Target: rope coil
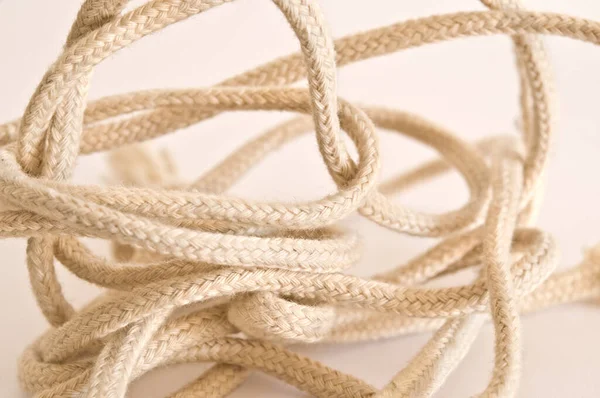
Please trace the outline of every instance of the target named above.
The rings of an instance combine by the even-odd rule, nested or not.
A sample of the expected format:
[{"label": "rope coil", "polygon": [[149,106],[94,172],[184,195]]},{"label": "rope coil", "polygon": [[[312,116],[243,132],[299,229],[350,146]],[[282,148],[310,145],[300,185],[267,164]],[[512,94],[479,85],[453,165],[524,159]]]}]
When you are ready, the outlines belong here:
[{"label": "rope coil", "polygon": [[[170,397],[224,397],[240,386],[253,369],[265,372],[317,397],[426,397],[434,394],[468,351],[484,321],[491,317],[495,332],[495,363],[491,378],[481,397],[514,397],[518,390],[521,360],[520,314],[552,305],[600,297],[600,258],[595,247],[576,267],[557,273],[558,247],[551,235],[534,227],[552,134],[552,86],[543,44],[536,35],[551,33],[600,45],[600,23],[563,15],[523,11],[516,0],[481,1],[491,10],[443,15],[403,22],[333,41],[317,2],[309,0],[273,0],[297,35],[302,50],[206,89],[156,90],[118,95],[87,103],[88,80],[96,64],[140,38],[229,1],[221,0],[154,0],[125,13],[126,0],[85,0],[60,55],[43,78],[20,119],[0,126],[0,237],[27,237],[27,262],[33,293],[51,328],[25,350],[18,366],[23,389],[37,397],[125,398],[130,383],[153,368],[202,360],[216,365]],[[420,45],[462,37],[494,34],[512,35],[521,85],[522,137],[494,137],[472,145],[420,116],[394,110],[354,105],[336,96],[336,71],[344,65]],[[303,114],[250,141],[191,184],[177,183],[169,160],[157,161],[138,146],[120,147],[145,141],[206,120],[220,113],[239,110],[284,110]],[[315,131],[320,153],[338,190],[322,198],[301,203],[260,202],[224,195],[227,190],[267,155],[311,130]],[[293,352],[285,346],[320,342],[333,343],[378,339],[434,329],[438,330],[412,361],[381,389]],[[381,226],[400,233],[441,239],[434,247],[389,272],[364,279],[344,273],[359,259],[361,250],[359,237],[336,224],[354,211]],[[470,189],[470,198],[461,208],[440,214],[421,213],[394,202],[390,196],[452,168],[460,172]],[[441,158],[385,182],[379,180],[378,127],[414,138],[439,152]],[[113,150],[113,167],[128,186],[76,186],[68,183],[78,155]],[[80,278],[107,289],[106,293],[83,308],[75,310],[63,295],[54,270],[55,259]],[[479,271],[470,284],[440,288],[423,286],[434,279],[471,267]],[[113,242],[113,260],[96,256],[78,238],[97,237]],[[348,135],[358,154],[356,161],[345,148],[342,132]],[[308,90],[288,86],[306,77]],[[135,160],[140,174],[127,168]]]}]

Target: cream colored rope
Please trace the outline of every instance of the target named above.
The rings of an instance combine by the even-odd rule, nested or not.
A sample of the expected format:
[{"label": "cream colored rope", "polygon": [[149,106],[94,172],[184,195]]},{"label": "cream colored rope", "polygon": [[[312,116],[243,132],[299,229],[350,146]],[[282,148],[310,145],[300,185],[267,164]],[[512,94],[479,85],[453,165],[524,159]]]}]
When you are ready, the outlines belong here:
[{"label": "cream colored rope", "polygon": [[[433,395],[467,353],[483,322],[490,318],[495,330],[495,366],[483,397],[511,397],[517,393],[521,363],[520,314],[558,304],[600,298],[600,249],[592,249],[580,265],[556,274],[558,251],[552,236],[533,227],[552,133],[552,87],[540,34],[560,35],[600,45],[600,23],[563,15],[523,11],[517,2],[483,0],[489,11],[435,16],[403,22],[333,41],[315,0],[273,0],[297,35],[302,52],[272,62],[206,89],[156,90],[112,96],[85,104],[89,75],[104,58],[143,37],[219,5],[225,0],[154,0],[124,14],[125,0],[87,0],[82,6],[62,53],[41,81],[21,119],[0,126],[0,236],[28,238],[27,263],[35,299],[52,327],[23,352],[18,371],[23,388],[37,397],[125,397],[129,383],[154,368],[188,362],[212,362],[216,365],[170,397],[223,397],[242,384],[252,370],[263,371],[317,397],[425,397]],[[336,67],[425,44],[462,37],[508,33],[513,39],[521,85],[522,138],[494,137],[472,145],[422,117],[394,110],[354,105],[336,96]],[[139,147],[118,148],[164,135],[224,112],[237,110],[284,110],[304,114],[250,141],[190,185],[178,182],[169,158],[154,158]],[[267,155],[309,131],[315,131],[320,153],[338,189],[324,197],[301,203],[261,202],[226,195],[226,191]],[[351,342],[384,338],[434,329],[438,330],[412,361],[381,390],[285,348],[298,344]],[[345,272],[361,255],[358,236],[335,224],[354,212],[398,233],[441,238],[433,248],[390,271],[365,280]],[[451,168],[458,170],[469,186],[470,198],[461,208],[441,214],[420,213],[394,202],[390,195],[423,182]],[[441,158],[387,181],[379,181],[378,127],[411,137],[436,150]],[[78,155],[111,150],[115,174],[126,186],[75,186],[68,182]],[[74,309],[64,297],[53,268],[55,259],[77,276],[108,291],[82,309]],[[431,289],[425,283],[467,268],[478,270],[476,279],[465,285]],[[99,237],[113,242],[114,260],[94,255],[77,237]],[[342,130],[349,136],[359,155],[355,161],[344,146]],[[308,89],[292,88],[289,84],[307,77]]]}]

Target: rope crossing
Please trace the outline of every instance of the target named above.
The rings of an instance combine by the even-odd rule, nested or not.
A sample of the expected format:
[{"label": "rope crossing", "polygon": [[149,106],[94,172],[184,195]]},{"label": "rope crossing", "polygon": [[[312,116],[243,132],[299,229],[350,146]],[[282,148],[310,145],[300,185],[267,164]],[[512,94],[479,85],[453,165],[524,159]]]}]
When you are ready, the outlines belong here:
[{"label": "rope crossing", "polygon": [[[87,104],[86,95],[92,70],[105,58],[145,36],[229,1],[223,0],[153,0],[133,10],[125,10],[126,0],[85,0],[60,55],[46,73],[20,119],[0,126],[0,236],[27,238],[27,264],[33,293],[51,328],[25,350],[18,365],[22,387],[36,398],[124,398],[131,382],[152,369],[180,363],[211,362],[214,366],[170,397],[224,397],[241,385],[252,371],[262,371],[317,397],[425,397],[433,395],[465,356],[483,324],[490,319],[495,329],[495,365],[482,397],[514,397],[518,389],[521,361],[520,314],[554,305],[600,297],[600,247],[590,250],[579,265],[554,273],[559,258],[553,237],[534,226],[553,128],[553,90],[544,49],[538,35],[557,35],[600,45],[600,23],[564,15],[524,11],[516,1],[484,0],[488,11],[459,13],[409,20],[333,41],[316,0],[273,0],[297,36],[302,52],[282,58],[208,88],[146,91],[107,97]],[[522,135],[494,137],[472,144],[420,116],[395,110],[356,106],[336,96],[337,67],[413,47],[462,37],[500,34],[512,36],[521,86]],[[238,110],[282,110],[301,114],[242,146],[191,185],[174,181],[172,168],[135,146],[120,147],[149,140],[208,119],[222,112]],[[316,136],[320,153],[337,190],[324,197],[299,203],[253,201],[225,194],[230,187],[271,152],[313,130]],[[437,331],[411,362],[381,389],[293,352],[290,345],[372,340],[428,330]],[[360,239],[337,223],[354,212],[379,225],[402,234],[440,238],[436,245],[394,270],[365,279],[347,273],[360,255]],[[391,195],[451,169],[457,169],[468,184],[471,198],[460,208],[441,214],[422,213],[392,201]],[[378,127],[411,137],[436,150],[441,158],[385,182],[379,180]],[[78,155],[110,150],[112,163],[124,186],[79,186],[68,183]],[[74,309],[64,296],[55,274],[55,260],[81,279],[105,288],[107,292],[81,309]],[[423,284],[469,267],[478,271],[472,283],[438,289]],[[111,240],[113,259],[96,256],[79,240],[82,236]],[[351,157],[341,134],[348,134],[359,155]],[[308,79],[308,89],[290,86],[301,79]]]}]

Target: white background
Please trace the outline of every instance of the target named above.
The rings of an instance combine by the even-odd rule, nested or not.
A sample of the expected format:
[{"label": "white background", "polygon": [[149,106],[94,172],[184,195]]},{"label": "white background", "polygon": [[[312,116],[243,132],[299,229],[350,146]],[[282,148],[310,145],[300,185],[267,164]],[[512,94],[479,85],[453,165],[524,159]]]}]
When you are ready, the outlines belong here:
[{"label": "white background", "polygon": [[[499,133],[514,133],[517,114],[517,83],[509,38],[499,37],[466,39],[419,48],[345,67],[339,74],[340,95],[356,102],[389,106],[418,113],[446,126],[468,140]],[[92,98],[139,89],[197,87],[207,86],[269,60],[298,50],[298,45],[284,19],[269,0],[241,0],[200,15],[143,40],[113,56],[98,67],[93,77]],[[600,215],[598,211],[597,152],[600,147],[598,89],[600,85],[600,50],[591,45],[558,38],[546,39],[555,74],[560,114],[547,183],[547,197],[540,216],[540,226],[554,234],[563,250],[563,266],[574,265],[581,257],[583,248],[600,241]],[[574,305],[527,316],[524,322],[524,364],[521,397],[596,397],[600,395],[600,343],[600,311],[592,306]],[[81,1],[3,0],[0,4],[0,122],[19,117],[41,76],[58,54]],[[3,316],[0,331],[0,397],[21,397],[15,366],[22,349],[47,328],[29,289],[22,240],[0,241],[0,310]],[[171,149],[185,179],[194,178],[243,142],[290,115],[245,112],[225,115],[156,141],[155,145]],[[272,156],[233,189],[233,193],[253,198],[291,200],[314,198],[334,189],[318,156],[313,137],[308,136]],[[430,1],[396,1],[320,0],[335,37],[411,18],[454,11],[482,9],[476,0]],[[383,386],[425,342],[429,335],[416,335],[375,343],[310,348],[303,351],[331,366],[362,378],[377,386]],[[362,233],[366,243],[364,259],[352,272],[364,276],[400,264],[433,242],[394,234],[355,218],[349,222]],[[484,388],[492,366],[492,330],[487,326],[466,358],[449,379],[438,396],[464,398]],[[422,210],[443,211],[460,205],[467,197],[465,184],[455,174],[396,199]],[[382,135],[383,176],[389,176],[432,156],[432,152],[404,138]],[[201,366],[193,365],[150,374],[134,384],[131,397],[160,398],[197,374]],[[600,3],[592,0],[528,0],[531,9],[561,12],[600,20]],[[263,375],[254,374],[234,397],[300,396],[299,392]],[[77,183],[101,183],[109,174],[102,154],[79,159],[75,179]],[[68,298],[80,306],[97,293],[97,289],[59,270]],[[104,242],[90,242],[97,251],[107,250]]]}]

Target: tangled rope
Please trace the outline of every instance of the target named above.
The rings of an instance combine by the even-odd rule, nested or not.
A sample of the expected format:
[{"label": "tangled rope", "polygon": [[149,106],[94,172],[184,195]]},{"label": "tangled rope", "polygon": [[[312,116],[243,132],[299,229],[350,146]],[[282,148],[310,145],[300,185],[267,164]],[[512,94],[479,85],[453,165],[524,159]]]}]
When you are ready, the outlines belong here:
[{"label": "tangled rope", "polygon": [[[20,120],[0,125],[0,167],[0,236],[27,237],[27,264],[36,301],[52,327],[25,350],[18,371],[24,389],[37,397],[125,397],[129,383],[153,368],[202,360],[216,365],[170,397],[225,397],[245,380],[251,370],[261,370],[317,397],[423,397],[433,395],[468,351],[483,322],[490,317],[495,329],[495,367],[482,397],[511,397],[517,392],[520,369],[520,314],[557,304],[600,297],[600,249],[591,249],[580,265],[555,274],[558,255],[553,237],[533,226],[541,194],[540,179],[544,173],[552,131],[552,92],[543,46],[536,34],[560,35],[600,45],[600,23],[561,15],[523,11],[516,2],[484,0],[490,11],[444,15],[403,22],[333,41],[315,0],[273,0],[297,35],[302,51],[267,64],[209,88],[172,91],[155,90],[108,97],[86,104],[87,83],[94,67],[111,54],[145,36],[228,1],[222,0],[156,0],[124,13],[126,0],[85,0],[60,56],[46,73]],[[472,145],[419,116],[393,110],[356,106],[336,96],[336,67],[424,44],[466,36],[511,34],[521,83],[522,138],[494,137]],[[304,114],[269,131],[243,146],[191,185],[174,180],[171,168],[136,147],[117,148],[164,135],[229,110],[284,110]],[[320,153],[338,190],[325,197],[304,203],[257,202],[226,195],[227,190],[266,155],[309,131],[315,131]],[[287,349],[292,344],[369,340],[434,329],[438,330],[412,361],[381,390]],[[434,247],[392,271],[365,279],[343,273],[357,261],[360,251],[358,237],[335,224],[354,212],[390,230],[417,236],[442,238]],[[460,208],[443,214],[422,213],[393,202],[390,196],[452,168],[460,172],[470,188],[470,200]],[[437,150],[442,158],[386,182],[378,181],[379,158],[376,126],[407,135]],[[73,186],[68,182],[78,154],[112,150],[115,170],[127,186]],[[107,289],[105,294],[78,311],[64,298],[54,270],[55,258],[78,277]],[[426,282],[470,267],[479,270],[473,283],[443,288],[425,287]],[[93,254],[77,237],[103,238],[113,241],[114,257],[111,261]],[[341,136],[342,130],[350,137],[359,155],[354,161]],[[293,88],[289,84],[307,77],[309,89]],[[140,170],[127,168],[134,161]]]}]

